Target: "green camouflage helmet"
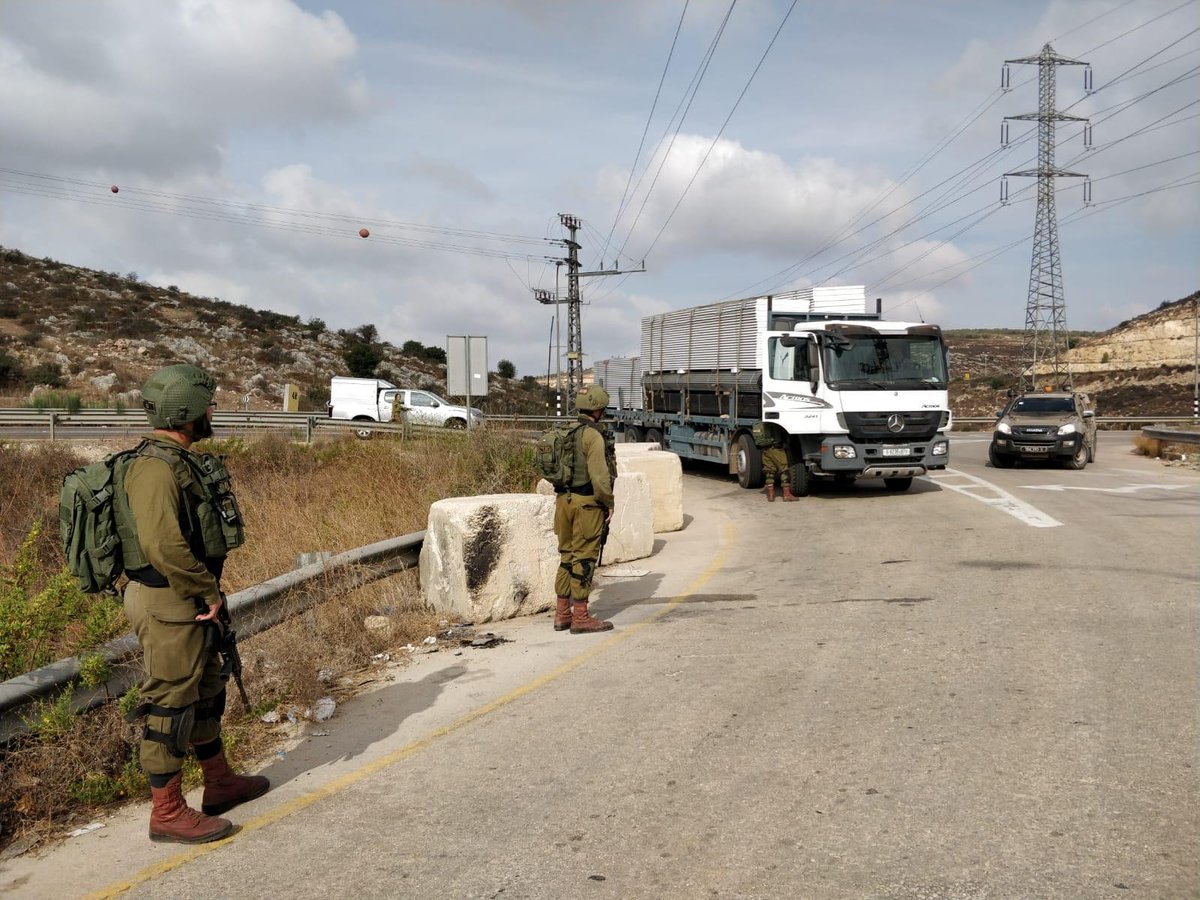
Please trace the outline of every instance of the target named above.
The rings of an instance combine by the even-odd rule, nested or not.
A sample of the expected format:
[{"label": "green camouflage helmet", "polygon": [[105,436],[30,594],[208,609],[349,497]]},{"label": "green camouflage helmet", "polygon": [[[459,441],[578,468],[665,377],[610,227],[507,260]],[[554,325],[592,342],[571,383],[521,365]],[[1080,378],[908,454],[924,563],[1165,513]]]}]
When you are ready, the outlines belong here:
[{"label": "green camouflage helmet", "polygon": [[576,408],[580,411],[592,411],[606,408],[609,403],[609,394],[604,388],[598,385],[592,385],[576,396]]},{"label": "green camouflage helmet", "polygon": [[151,427],[163,429],[174,429],[199,419],[213,402],[216,384],[212,377],[196,366],[185,364],[166,366],[152,375],[143,388],[143,405]]}]

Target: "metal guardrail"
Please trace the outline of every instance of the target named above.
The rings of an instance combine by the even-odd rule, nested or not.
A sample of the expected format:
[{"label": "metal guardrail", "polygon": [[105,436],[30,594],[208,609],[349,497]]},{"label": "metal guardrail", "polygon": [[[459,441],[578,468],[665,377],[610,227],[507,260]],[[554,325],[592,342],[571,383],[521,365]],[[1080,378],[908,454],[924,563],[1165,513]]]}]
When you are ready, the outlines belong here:
[{"label": "metal guardrail", "polygon": [[1152,427],[1142,427],[1141,432],[1146,438],[1174,443],[1200,444],[1200,431]]},{"label": "metal guardrail", "polygon": [[[425,535],[422,531],[339,553],[325,561],[312,563],[228,596],[227,600],[240,639],[252,636],[319,603],[331,589],[350,590],[417,565]],[[0,744],[31,729],[22,714],[31,703],[56,697],[68,687],[80,682],[81,658],[70,657],[0,683]],[[78,692],[72,700],[75,710],[91,709],[123,694],[138,678],[139,644],[132,632],[104,644],[95,650],[115,672],[104,684]]]}]

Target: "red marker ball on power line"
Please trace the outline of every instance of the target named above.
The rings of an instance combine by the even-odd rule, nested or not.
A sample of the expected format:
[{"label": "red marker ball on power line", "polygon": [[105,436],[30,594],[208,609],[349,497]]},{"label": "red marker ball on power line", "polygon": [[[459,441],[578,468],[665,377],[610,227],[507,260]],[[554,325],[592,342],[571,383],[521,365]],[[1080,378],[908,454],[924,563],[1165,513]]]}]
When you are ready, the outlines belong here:
[{"label": "red marker ball on power line", "polygon": [[369,237],[370,232],[367,228],[363,228],[358,231],[360,237],[365,239],[365,238]]},{"label": "red marker ball on power line", "polygon": [[119,187],[116,185],[112,185],[110,188],[111,192],[115,194],[119,192]]}]

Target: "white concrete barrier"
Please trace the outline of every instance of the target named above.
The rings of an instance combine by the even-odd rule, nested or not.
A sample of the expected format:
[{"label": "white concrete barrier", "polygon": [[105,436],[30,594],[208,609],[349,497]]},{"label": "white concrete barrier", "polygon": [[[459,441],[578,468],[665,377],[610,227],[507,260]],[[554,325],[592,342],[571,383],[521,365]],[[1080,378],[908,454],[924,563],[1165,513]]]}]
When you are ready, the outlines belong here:
[{"label": "white concrete barrier", "polygon": [[662,448],[660,444],[656,442],[632,442],[630,443],[618,443],[614,444],[614,448],[618,456],[634,453],[655,452],[660,452]]},{"label": "white concrete barrier", "polygon": [[426,602],[437,611],[456,614],[476,623],[539,613],[551,607],[555,598],[554,582],[559,560],[553,527],[554,499],[536,494],[502,494],[440,500],[431,505],[427,529],[420,557],[420,579]]},{"label": "white concrete barrier", "polygon": [[[653,504],[648,479],[641,472],[627,472],[617,477],[614,491],[615,507],[603,556],[604,565],[646,558],[653,554],[654,528]],[[543,478],[537,484],[535,491],[538,495],[554,497],[554,488]]]},{"label": "white concrete barrier", "polygon": [[682,470],[680,458],[676,454],[667,452],[645,452],[620,455],[617,459],[618,473],[618,483],[628,473],[641,473],[646,477],[650,490],[653,512],[653,529],[655,533],[678,531],[683,527]]}]

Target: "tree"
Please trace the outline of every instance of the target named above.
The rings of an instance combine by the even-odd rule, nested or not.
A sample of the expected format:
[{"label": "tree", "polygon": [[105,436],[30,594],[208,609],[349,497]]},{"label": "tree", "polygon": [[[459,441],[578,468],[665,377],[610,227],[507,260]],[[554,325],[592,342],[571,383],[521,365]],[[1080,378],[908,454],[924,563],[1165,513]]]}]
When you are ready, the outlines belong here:
[{"label": "tree", "polygon": [[343,354],[343,358],[350,372],[353,377],[370,378],[375,376],[376,369],[384,357],[382,350],[376,345],[360,341],[354,341]]},{"label": "tree", "polygon": [[362,341],[368,344],[375,344],[378,340],[378,330],[375,325],[367,323],[356,329],[356,334],[360,337]]},{"label": "tree", "polygon": [[410,339],[404,342],[401,347],[401,352],[406,355],[416,357],[424,357],[427,348],[419,341]]},{"label": "tree", "polygon": [[516,370],[514,364],[510,361],[506,359],[501,359],[497,365],[497,373],[500,378],[509,379],[516,377]]},{"label": "tree", "polygon": [[446,351],[440,347],[428,346],[425,349],[425,357],[432,361],[445,364],[447,360]]}]

